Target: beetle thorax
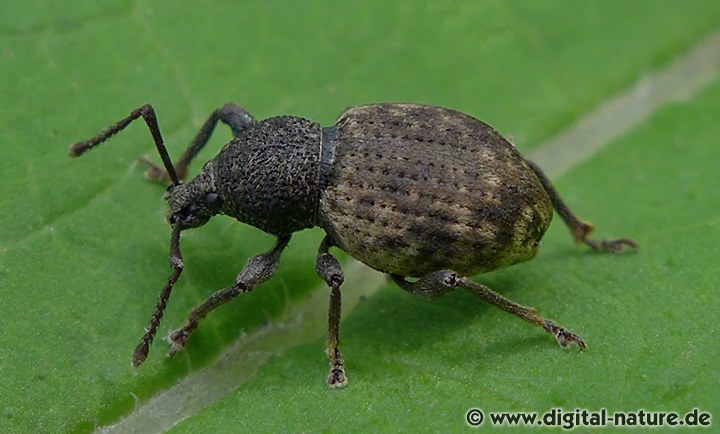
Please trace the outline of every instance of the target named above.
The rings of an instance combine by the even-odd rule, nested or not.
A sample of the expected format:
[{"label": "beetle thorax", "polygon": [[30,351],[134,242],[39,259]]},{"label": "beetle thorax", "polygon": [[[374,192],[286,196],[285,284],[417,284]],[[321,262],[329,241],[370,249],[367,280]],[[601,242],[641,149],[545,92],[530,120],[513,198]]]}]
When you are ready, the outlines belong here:
[{"label": "beetle thorax", "polygon": [[213,161],[216,187],[224,202],[223,213],[275,235],[287,234],[315,225],[319,192],[319,166],[321,147],[321,128],[319,124],[298,117],[282,116],[264,120],[251,127],[227,144]]}]

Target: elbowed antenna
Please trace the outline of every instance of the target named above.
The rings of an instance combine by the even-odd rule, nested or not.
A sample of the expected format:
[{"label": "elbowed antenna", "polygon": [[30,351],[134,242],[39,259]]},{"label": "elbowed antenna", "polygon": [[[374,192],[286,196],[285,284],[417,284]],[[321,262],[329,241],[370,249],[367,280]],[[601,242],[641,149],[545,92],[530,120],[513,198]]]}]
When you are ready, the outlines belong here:
[{"label": "elbowed antenna", "polygon": [[[76,157],[99,145],[125,128],[136,119],[143,117],[153,137],[157,149],[164,164],[167,175],[175,186],[181,183],[164,144],[154,109],[150,104],[146,104],[130,113],[127,117],[114,124],[98,135],[87,140],[73,144],[70,149],[70,155]],[[136,367],[143,363],[148,354],[149,348],[156,334],[173,287],[182,273],[184,266],[180,246],[180,234],[182,229],[179,223],[174,223],[172,227],[172,232],[170,242],[170,264],[173,270],[165,286],[161,292],[156,308],[144,335],[135,350],[132,363]],[[147,163],[161,172],[160,168],[151,163]]]},{"label": "elbowed antenna", "polygon": [[73,144],[70,149],[70,155],[76,157],[97,146],[124,129],[133,121],[141,117],[144,119],[153,137],[157,149],[163,162],[165,169],[173,184],[176,185],[180,183],[179,179],[163,141],[154,109],[150,104],[146,104],[141,107],[133,111],[125,118],[119,121],[98,135],[90,139]]},{"label": "elbowed antenna", "polygon": [[172,291],[184,268],[184,264],[180,247],[180,234],[182,230],[179,223],[172,225],[172,231],[170,243],[170,264],[173,270],[165,286],[161,292],[154,312],[142,338],[140,342],[136,347],[133,354],[132,365],[136,367],[140,366],[146,359],[151,345],[155,337]]}]

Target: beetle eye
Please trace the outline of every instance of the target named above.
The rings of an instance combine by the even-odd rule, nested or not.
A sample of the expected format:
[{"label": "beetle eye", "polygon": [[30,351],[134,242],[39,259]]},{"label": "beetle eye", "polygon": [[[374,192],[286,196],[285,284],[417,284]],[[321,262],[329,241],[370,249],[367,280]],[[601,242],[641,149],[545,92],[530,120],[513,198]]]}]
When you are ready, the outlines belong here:
[{"label": "beetle eye", "polygon": [[222,200],[219,195],[213,192],[209,192],[205,197],[205,201],[206,205],[210,210],[215,211],[219,210],[221,208],[222,204]]}]

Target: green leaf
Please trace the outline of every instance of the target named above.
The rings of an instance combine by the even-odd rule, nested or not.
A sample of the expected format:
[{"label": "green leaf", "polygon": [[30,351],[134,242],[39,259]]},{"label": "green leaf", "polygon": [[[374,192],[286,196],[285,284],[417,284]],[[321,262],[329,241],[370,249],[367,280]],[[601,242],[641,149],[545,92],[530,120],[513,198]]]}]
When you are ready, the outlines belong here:
[{"label": "green leaf", "polygon": [[[716,166],[720,158],[720,83],[716,69],[708,69],[712,82],[681,101],[661,106],[653,116],[555,180],[558,189],[577,214],[596,223],[598,236],[630,236],[642,245],[636,254],[600,255],[574,245],[558,218],[535,260],[476,278],[581,334],[589,346],[585,352],[559,350],[550,336],[460,291],[430,302],[415,298],[339,253],[349,276],[343,288],[347,303],[340,332],[351,385],[342,391],[326,390],[327,359],[323,355],[327,293],[314,271],[314,256],[323,233],[317,229],[296,234],[274,279],[207,316],[180,357],[166,359],[163,337],[214,291],[230,284],[249,257],[271,247],[272,236],[222,217],[182,238],[187,268],[177,286],[147,363],[135,370],[129,361],[170,270],[167,263],[169,231],[165,222],[164,187],[144,181],[137,156],[156,158],[147,128],[139,123],[77,161],[66,156],[69,144],[91,136],[145,102],[153,102],[171,154],[177,157],[212,110],[231,99],[261,118],[289,113],[330,124],[345,106],[378,101],[415,101],[452,107],[486,120],[530,153],[654,71],[666,67],[720,27],[720,6],[715,2],[464,2],[219,2],[211,4],[166,1],[139,3],[119,1],[55,6],[41,2],[8,1],[0,4],[0,89],[0,139],[2,143],[0,213],[0,432],[82,432],[118,422],[139,424],[145,431],[164,430],[186,418],[176,429],[182,432],[401,430],[442,431],[465,429],[465,412],[473,406],[488,411],[547,411],[553,408],[689,411],[696,407],[717,415],[718,357],[717,325],[720,243],[720,196]],[[199,159],[209,159],[231,135],[221,127]],[[197,381],[215,377],[205,390]],[[197,396],[177,398],[184,389]],[[216,360],[230,360],[227,371]]]}]

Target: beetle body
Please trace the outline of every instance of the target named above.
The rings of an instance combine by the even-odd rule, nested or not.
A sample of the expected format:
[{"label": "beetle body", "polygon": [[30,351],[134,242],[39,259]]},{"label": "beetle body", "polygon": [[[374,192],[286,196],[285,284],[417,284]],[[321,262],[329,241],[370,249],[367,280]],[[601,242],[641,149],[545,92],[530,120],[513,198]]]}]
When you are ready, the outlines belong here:
[{"label": "beetle body", "polygon": [[[305,119],[287,116],[271,118],[257,123],[225,146],[194,180],[178,187],[168,197],[171,215],[190,215],[194,212],[181,212],[184,206],[197,207],[198,197],[213,191],[220,196],[223,206],[217,211],[278,236],[317,225],[326,230],[337,246],[362,262],[382,272],[417,277],[435,271],[449,268],[468,275],[484,272],[532,258],[552,218],[552,204],[536,175],[513,146],[489,126],[467,115],[439,107],[410,104],[375,104],[352,108],[343,113],[335,126],[326,128]],[[200,190],[201,194],[187,194],[192,190]]]},{"label": "beetle body", "polygon": [[[78,156],[116,134],[141,116],[150,128],[165,169],[148,162],[150,178],[172,180],[165,197],[169,206],[168,221],[172,228],[170,263],[173,269],[143,337],[133,356],[135,367],[145,360],[172,290],[185,266],[179,245],[182,230],[201,226],[215,214],[224,214],[274,235],[277,239],[273,249],[250,259],[233,286],[218,291],[191,312],[184,326],[170,334],[171,355],[182,349],[201,319],[212,310],[270,278],[278,267],[280,257],[294,232],[318,225],[327,233],[317,253],[316,272],[330,287],[328,352],[331,367],[327,382],[332,388],[347,385],[343,359],[339,350],[340,290],[343,280],[341,265],[328,250],[334,245],[376,270],[389,274],[400,287],[419,296],[434,297],[462,287],[492,304],[550,332],[563,347],[575,343],[584,349],[584,341],[577,335],[538,315],[534,308],[525,307],[466,277],[533,258],[556,210],[577,240],[599,250],[615,252],[638,246],[630,239],[596,241],[587,237],[594,227],[576,218],[538,166],[524,159],[515,148],[491,127],[470,116],[445,108],[413,104],[374,104],[350,108],[343,113],[334,126],[324,128],[316,122],[293,116],[280,116],[258,121],[243,109],[229,102],[212,114],[175,166],[169,159],[152,106],[146,104],[95,137],[72,146],[71,155]],[[190,162],[205,145],[219,120],[230,126],[235,137],[188,183],[182,182]]]}]

